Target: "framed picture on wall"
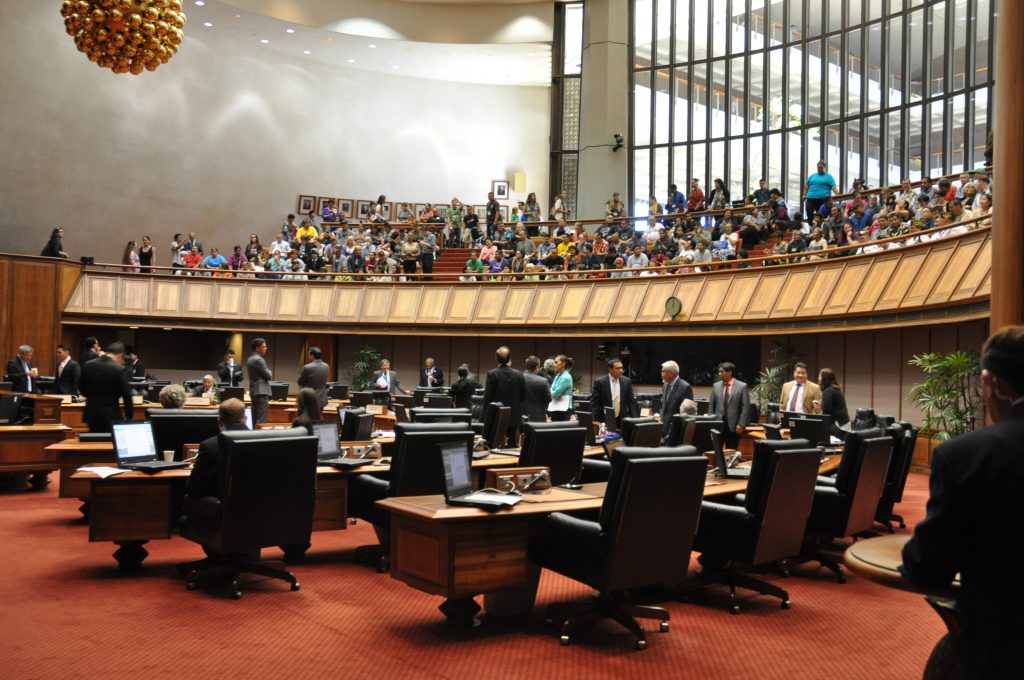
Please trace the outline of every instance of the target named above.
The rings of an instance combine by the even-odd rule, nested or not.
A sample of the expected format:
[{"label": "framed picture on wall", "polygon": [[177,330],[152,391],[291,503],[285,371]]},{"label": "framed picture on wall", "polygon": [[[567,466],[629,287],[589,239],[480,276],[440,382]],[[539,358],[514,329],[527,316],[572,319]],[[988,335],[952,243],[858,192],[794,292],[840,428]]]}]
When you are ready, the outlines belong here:
[{"label": "framed picture on wall", "polygon": [[500,201],[509,199],[510,183],[508,180],[492,180],[492,191],[496,200]]},{"label": "framed picture on wall", "polygon": [[316,197],[311,195],[299,195],[298,204],[296,211],[296,215],[303,215],[308,214],[309,211],[315,209],[317,204]]},{"label": "framed picture on wall", "polygon": [[504,206],[500,206],[499,213],[501,217],[502,222],[509,222],[509,206]]},{"label": "framed picture on wall", "polygon": [[414,210],[418,218],[426,209],[426,203],[414,203]]},{"label": "framed picture on wall", "polygon": [[451,206],[448,204],[442,204],[436,203],[438,204],[434,204],[435,208],[438,212],[439,216],[446,219],[447,212]]},{"label": "framed picture on wall", "polygon": [[356,212],[354,216],[359,219],[366,219],[369,212],[369,208],[373,201],[367,200],[357,200],[356,203]]},{"label": "framed picture on wall", "polygon": [[487,207],[486,205],[478,205],[474,207],[474,211],[480,220],[481,225],[482,224],[486,223]]},{"label": "framed picture on wall", "polygon": [[354,203],[353,199],[335,198],[336,204],[339,214],[344,213],[345,216],[352,217],[354,209]]},{"label": "framed picture on wall", "polygon": [[[332,197],[319,197],[317,201],[316,208],[316,213],[319,217],[323,215],[323,210],[327,207],[329,203],[335,202],[335,199]],[[336,202],[335,207],[336,209]]]},{"label": "framed picture on wall", "polygon": [[386,202],[379,206],[379,211],[386,221],[392,221],[392,215],[394,214],[393,203],[389,202]]}]

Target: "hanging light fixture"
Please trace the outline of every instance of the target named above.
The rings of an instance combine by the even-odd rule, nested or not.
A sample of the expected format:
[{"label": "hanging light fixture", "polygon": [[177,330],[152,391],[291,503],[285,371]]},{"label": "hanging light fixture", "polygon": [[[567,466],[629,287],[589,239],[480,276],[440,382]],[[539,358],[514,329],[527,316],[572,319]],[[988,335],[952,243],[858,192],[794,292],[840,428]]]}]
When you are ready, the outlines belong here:
[{"label": "hanging light fixture", "polygon": [[78,49],[101,68],[107,68],[116,73],[140,74],[145,70],[154,70],[174,55],[182,41],[186,16],[182,11],[182,0],[63,0],[61,11],[68,34],[72,36]]}]

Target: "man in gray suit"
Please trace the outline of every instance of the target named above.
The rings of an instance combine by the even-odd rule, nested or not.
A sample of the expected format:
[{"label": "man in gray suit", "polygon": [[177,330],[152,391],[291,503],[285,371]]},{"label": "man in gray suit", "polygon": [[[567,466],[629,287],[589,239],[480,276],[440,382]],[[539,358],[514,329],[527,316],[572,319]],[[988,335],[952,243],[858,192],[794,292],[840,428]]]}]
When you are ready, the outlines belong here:
[{"label": "man in gray suit", "polygon": [[388,359],[383,359],[380,364],[381,368],[373,374],[371,389],[386,390],[393,395],[401,394],[412,395],[411,391],[403,389],[396,373],[390,369],[391,365]]},{"label": "man in gray suit", "polygon": [[750,411],[750,404],[748,388],[747,384],[734,378],[735,366],[730,362],[722,362],[718,367],[719,381],[714,383],[709,403],[709,414],[721,415],[725,425],[723,436],[725,447],[735,449],[738,445],[739,437],[749,423]]},{"label": "man in gray suit", "polygon": [[328,398],[326,386],[330,366],[321,360],[322,352],[318,347],[311,347],[308,352],[310,362],[304,365],[297,382],[300,387],[309,387],[316,392],[321,408],[327,405]]},{"label": "man in gray suit", "polygon": [[546,378],[539,375],[540,361],[538,357],[531,355],[525,361],[525,371],[523,375],[525,382],[525,394],[522,404],[522,413],[529,422],[546,422],[547,418],[546,411],[551,398],[550,386]]},{"label": "man in gray suit", "polygon": [[246,367],[250,388],[250,395],[252,410],[252,423],[257,424],[267,422],[271,390],[269,382],[272,378],[272,374],[264,358],[268,349],[266,340],[262,338],[254,338],[251,343],[253,353],[247,358]]},{"label": "man in gray suit", "polygon": [[683,402],[688,399],[693,400],[692,386],[679,376],[680,370],[678,364],[674,361],[665,361],[661,367],[663,382],[661,420],[663,426],[661,441],[664,446],[668,443],[668,438],[671,432],[671,423],[673,415],[680,413]]}]

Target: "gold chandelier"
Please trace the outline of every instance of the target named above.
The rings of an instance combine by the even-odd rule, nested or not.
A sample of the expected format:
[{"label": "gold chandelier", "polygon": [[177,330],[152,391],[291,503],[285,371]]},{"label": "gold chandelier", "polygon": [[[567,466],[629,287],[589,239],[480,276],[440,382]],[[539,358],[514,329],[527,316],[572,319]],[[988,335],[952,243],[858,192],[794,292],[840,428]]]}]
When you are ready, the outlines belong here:
[{"label": "gold chandelier", "polygon": [[144,69],[152,71],[170,59],[176,52],[182,40],[186,16],[182,11],[182,0],[64,0],[61,7],[67,33],[73,37],[77,47],[101,68],[109,68],[115,73],[141,74]]}]

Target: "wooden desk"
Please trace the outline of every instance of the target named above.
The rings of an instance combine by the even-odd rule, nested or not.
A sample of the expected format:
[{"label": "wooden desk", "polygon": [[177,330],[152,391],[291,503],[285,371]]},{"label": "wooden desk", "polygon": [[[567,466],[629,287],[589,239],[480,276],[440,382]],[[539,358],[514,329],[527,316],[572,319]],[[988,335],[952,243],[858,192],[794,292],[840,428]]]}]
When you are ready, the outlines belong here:
[{"label": "wooden desk", "polygon": [[55,453],[48,450],[49,446],[64,439],[67,428],[60,424],[36,424],[21,426],[0,426],[0,473],[19,472],[27,472],[32,473],[30,481],[33,489],[39,490],[46,487],[49,472],[59,469]]},{"label": "wooden desk", "polygon": [[61,411],[62,401],[61,397],[45,394],[23,393],[5,390],[0,390],[0,394],[7,395],[22,395],[22,408],[28,412],[31,418],[31,424],[38,425],[61,423]]}]

